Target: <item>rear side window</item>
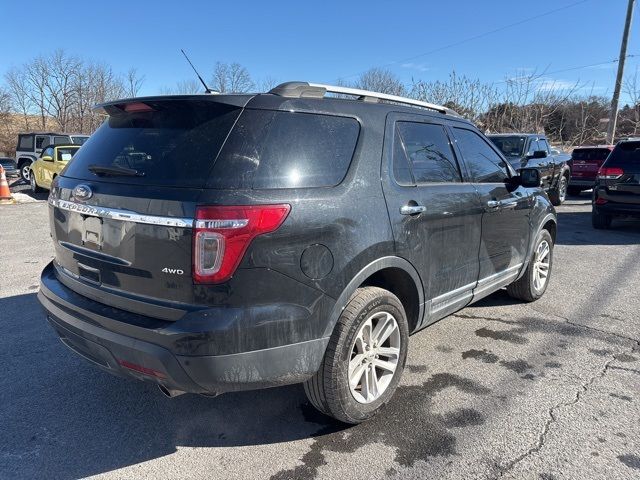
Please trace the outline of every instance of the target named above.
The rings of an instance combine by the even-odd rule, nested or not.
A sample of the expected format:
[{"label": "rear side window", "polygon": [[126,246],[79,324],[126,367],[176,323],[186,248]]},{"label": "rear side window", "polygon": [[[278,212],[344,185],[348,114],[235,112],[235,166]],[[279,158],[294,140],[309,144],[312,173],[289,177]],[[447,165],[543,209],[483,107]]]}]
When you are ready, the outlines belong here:
[{"label": "rear side window", "polygon": [[359,123],[352,118],[313,114],[259,110],[245,110],[238,120],[215,165],[209,183],[209,187],[224,189],[268,189],[293,188],[329,187],[338,185],[344,178],[351,162],[359,134]]},{"label": "rear side window", "polygon": [[33,151],[34,147],[34,137],[29,135],[24,135],[26,136],[20,136],[18,150],[25,151]]},{"label": "rear side window", "polygon": [[480,135],[473,131],[461,128],[454,128],[457,144],[463,157],[468,170],[473,180],[480,183],[499,183],[504,181],[508,177],[507,168],[502,159],[489,145]]},{"label": "rear side window", "polygon": [[447,135],[442,125],[411,122],[397,122],[395,131],[393,167],[396,181],[401,184],[444,183],[461,181],[461,176]]},{"label": "rear side window", "polygon": [[581,161],[594,160],[601,161],[606,159],[610,152],[610,149],[596,148],[590,148],[588,149],[575,149],[572,154],[572,159]]},{"label": "rear side window", "polygon": [[[237,107],[204,100],[190,100],[181,101],[161,101],[152,103],[153,108],[142,111],[114,113],[89,139],[77,152],[63,175],[68,177],[117,183],[179,186],[200,188],[204,186],[221,147],[240,111]],[[138,176],[131,176],[115,173],[97,175],[90,170],[91,166],[132,169],[138,171]]]},{"label": "rear side window", "polygon": [[53,144],[56,145],[67,145],[72,143],[71,138],[68,136],[55,136],[53,140]]},{"label": "rear side window", "polygon": [[627,142],[622,142],[616,146],[607,159],[606,164],[607,167],[631,167],[640,168],[640,142],[636,141],[631,141]]}]

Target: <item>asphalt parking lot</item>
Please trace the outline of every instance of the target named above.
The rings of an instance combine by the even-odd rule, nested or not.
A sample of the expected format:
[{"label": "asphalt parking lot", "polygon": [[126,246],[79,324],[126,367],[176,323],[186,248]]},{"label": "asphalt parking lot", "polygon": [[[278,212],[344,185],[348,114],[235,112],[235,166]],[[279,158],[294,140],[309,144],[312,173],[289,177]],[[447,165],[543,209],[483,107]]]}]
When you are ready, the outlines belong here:
[{"label": "asphalt parking lot", "polygon": [[376,419],[358,426],[344,426],[321,416],[308,403],[300,386],[222,395],[213,399],[188,394],[168,400],[154,387],[104,374],[67,350],[48,327],[36,298],[40,271],[53,256],[43,195],[36,202],[0,207],[0,357],[3,366],[0,382],[0,478],[73,478],[95,476],[103,478],[312,478],[361,479],[394,478],[483,479],[640,478],[640,222],[618,223],[612,231],[596,231],[591,228],[589,198],[585,195],[559,208],[559,230],[551,283],[545,296],[535,304],[519,304],[501,291],[411,337],[407,371],[393,400]]}]

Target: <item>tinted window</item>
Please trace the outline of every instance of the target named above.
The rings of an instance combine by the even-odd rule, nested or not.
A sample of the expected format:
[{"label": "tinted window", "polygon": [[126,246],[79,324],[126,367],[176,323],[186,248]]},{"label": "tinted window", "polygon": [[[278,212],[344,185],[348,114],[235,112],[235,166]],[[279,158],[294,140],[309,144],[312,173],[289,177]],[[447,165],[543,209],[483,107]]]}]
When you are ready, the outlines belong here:
[{"label": "tinted window", "polygon": [[631,141],[627,142],[623,142],[617,145],[608,157],[605,165],[609,167],[628,167],[640,168],[640,142],[636,141]]},{"label": "tinted window", "polygon": [[354,152],[359,132],[359,125],[356,119],[323,115],[259,110],[245,110],[239,119],[215,164],[209,185],[214,188],[250,188],[259,189],[325,187],[338,185],[345,176]]},{"label": "tinted window", "polygon": [[524,150],[526,141],[526,137],[520,136],[490,136],[489,138],[502,152],[506,157],[521,157],[525,154]]},{"label": "tinted window", "polygon": [[25,151],[33,151],[34,145],[34,137],[29,135],[24,135],[26,136],[20,136],[19,145],[18,150]]},{"label": "tinted window", "polygon": [[535,140],[531,140],[529,145],[528,152],[529,155],[533,154],[533,152],[540,150],[541,150],[540,145],[539,147],[538,141],[534,139]]},{"label": "tinted window", "polygon": [[502,182],[508,177],[505,164],[502,159],[489,145],[480,135],[473,131],[460,128],[454,128],[457,144],[461,152],[470,174],[474,181],[484,183],[497,183]]},{"label": "tinted window", "polygon": [[41,136],[37,136],[36,139],[36,149],[40,149],[43,148],[43,145],[46,137],[48,141],[48,137]]},{"label": "tinted window", "polygon": [[441,125],[406,122],[397,122],[396,127],[396,134],[395,145],[401,145],[401,149],[395,148],[394,159],[394,173],[397,172],[401,176],[395,178],[401,183],[406,182],[407,175],[403,170],[407,164],[414,182],[418,184],[423,183],[461,182],[461,177],[448,138],[444,129]]},{"label": "tinted window", "polygon": [[55,136],[53,140],[53,144],[56,145],[67,145],[71,143],[72,143],[70,137],[68,136]]},{"label": "tinted window", "polygon": [[92,165],[108,167],[123,167],[137,170],[142,176],[101,176],[101,181],[120,183],[130,183],[203,187],[220,148],[239,113],[239,108],[209,101],[190,100],[186,101],[167,101],[154,103],[152,111],[117,113],[111,116],[89,139],[77,153],[65,172],[65,176],[83,179],[99,178],[87,168]]},{"label": "tinted window", "polygon": [[606,159],[610,152],[610,149],[596,148],[585,148],[583,149],[575,149],[572,154],[572,159],[581,161],[594,160],[601,161]]}]

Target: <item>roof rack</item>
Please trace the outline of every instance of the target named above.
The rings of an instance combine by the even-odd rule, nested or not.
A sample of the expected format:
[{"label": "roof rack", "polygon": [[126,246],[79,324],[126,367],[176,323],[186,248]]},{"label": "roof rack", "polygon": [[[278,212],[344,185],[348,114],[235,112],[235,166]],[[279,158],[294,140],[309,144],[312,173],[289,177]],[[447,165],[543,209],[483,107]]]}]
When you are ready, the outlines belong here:
[{"label": "roof rack", "polygon": [[459,116],[455,111],[443,106],[399,96],[348,87],[306,82],[286,82],[273,88],[269,93],[289,98],[323,98],[326,93],[332,93],[355,96],[360,100],[367,102],[377,102],[380,100],[384,100],[401,104],[420,107],[430,109],[445,114]]}]

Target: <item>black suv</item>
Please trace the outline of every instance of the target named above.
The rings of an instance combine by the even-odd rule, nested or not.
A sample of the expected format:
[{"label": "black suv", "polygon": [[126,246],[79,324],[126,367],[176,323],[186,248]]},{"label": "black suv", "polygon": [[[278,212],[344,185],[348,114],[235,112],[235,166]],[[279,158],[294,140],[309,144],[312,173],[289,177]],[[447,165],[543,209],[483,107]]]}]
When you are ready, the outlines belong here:
[{"label": "black suv", "polygon": [[[370,417],[393,395],[405,365],[409,335],[501,288],[525,302],[539,298],[548,286],[556,228],[555,210],[541,189],[538,170],[525,168],[517,176],[497,149],[470,123],[444,107],[378,93],[290,81],[265,94],[168,96],[117,101],[100,106],[109,118],[86,143],[54,183],[48,203],[56,259],[43,270],[39,298],[54,329],[68,348],[108,371],[157,383],[169,397],[189,391],[208,395],[303,382],[310,402],[324,413],[354,424]],[[343,97],[324,97],[328,91]]]},{"label": "black suv", "polygon": [[635,217],[640,218],[640,138],[619,142],[607,158],[598,172],[592,196],[592,223],[594,228],[601,229],[609,228],[614,217]]}]

